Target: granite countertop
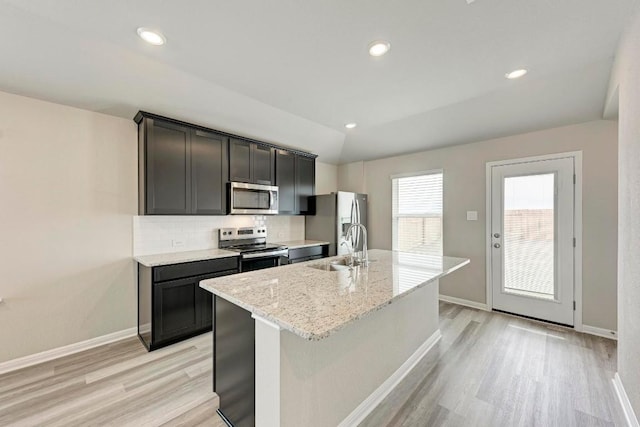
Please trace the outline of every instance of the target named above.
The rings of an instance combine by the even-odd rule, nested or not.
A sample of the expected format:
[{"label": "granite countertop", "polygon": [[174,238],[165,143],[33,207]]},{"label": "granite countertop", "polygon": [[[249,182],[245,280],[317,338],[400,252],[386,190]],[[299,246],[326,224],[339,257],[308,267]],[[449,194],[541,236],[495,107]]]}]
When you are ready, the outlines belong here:
[{"label": "granite countertop", "polygon": [[[352,269],[342,265],[340,271],[329,271],[330,262],[346,258],[340,256],[201,281],[201,287],[233,303],[258,316],[274,323],[280,327],[308,340],[319,340],[327,337],[351,322],[358,320],[423,286],[448,274],[469,263],[469,258],[438,257],[381,250],[369,250],[370,267],[356,267]],[[309,266],[321,267],[326,270],[316,269]]]},{"label": "granite countertop", "polygon": [[306,240],[292,240],[294,241],[273,242],[276,244],[284,245],[291,249],[295,249],[323,245],[328,245],[331,243],[326,241]]},{"label": "granite countertop", "polygon": [[197,261],[238,256],[240,255],[236,252],[219,249],[208,249],[206,250],[188,251],[150,255],[139,256],[135,256],[134,260],[147,267],[151,267]]}]

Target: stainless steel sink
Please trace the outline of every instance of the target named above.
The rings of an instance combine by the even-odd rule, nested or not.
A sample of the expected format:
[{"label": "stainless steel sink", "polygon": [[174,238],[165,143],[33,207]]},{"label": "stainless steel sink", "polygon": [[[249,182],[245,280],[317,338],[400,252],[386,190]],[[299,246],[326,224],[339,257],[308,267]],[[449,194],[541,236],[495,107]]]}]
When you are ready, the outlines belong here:
[{"label": "stainless steel sink", "polygon": [[351,268],[348,264],[348,258],[343,258],[341,259],[333,260],[331,261],[312,264],[308,265],[309,268],[313,268],[318,270],[329,271],[341,271],[348,270]]},{"label": "stainless steel sink", "polygon": [[360,263],[358,259],[354,260],[353,266],[349,266],[349,259],[347,257],[328,261],[320,262],[308,265],[307,267],[312,268],[319,270],[326,271],[343,271],[351,269],[360,266]]}]

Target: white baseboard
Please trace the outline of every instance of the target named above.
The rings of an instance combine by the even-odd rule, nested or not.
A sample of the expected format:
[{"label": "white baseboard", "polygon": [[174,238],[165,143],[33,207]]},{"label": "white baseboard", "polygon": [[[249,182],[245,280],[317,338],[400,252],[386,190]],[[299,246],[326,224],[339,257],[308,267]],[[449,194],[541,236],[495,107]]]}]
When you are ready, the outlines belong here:
[{"label": "white baseboard", "polygon": [[623,385],[620,378],[619,374],[616,372],[612,381],[619,401],[623,410],[627,423],[629,427],[640,427],[640,425],[632,407]]},{"label": "white baseboard", "polygon": [[337,427],[350,427],[359,425],[382,401],[386,396],[390,394],[393,390],[410,372],[418,363],[441,338],[441,333],[439,329],[435,331],[401,366],[370,395],[347,416]]},{"label": "white baseboard", "polygon": [[581,332],[602,337],[617,340],[617,332],[615,331],[605,329],[586,325],[583,324]]},{"label": "white baseboard", "polygon": [[488,307],[486,304],[464,299],[449,296],[440,294],[439,296],[439,300],[450,303],[464,306],[478,309],[488,311]]},{"label": "white baseboard", "polygon": [[55,359],[107,344],[137,335],[137,326],[87,340],[57,348],[11,360],[0,363],[0,374],[2,374],[27,367]]}]

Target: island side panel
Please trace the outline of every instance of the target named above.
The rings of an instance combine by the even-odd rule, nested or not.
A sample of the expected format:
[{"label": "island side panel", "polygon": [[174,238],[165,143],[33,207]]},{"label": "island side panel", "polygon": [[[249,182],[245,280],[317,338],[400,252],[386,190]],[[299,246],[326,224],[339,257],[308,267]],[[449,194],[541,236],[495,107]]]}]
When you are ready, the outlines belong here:
[{"label": "island side panel", "polygon": [[[338,425],[426,342],[439,331],[438,318],[438,281],[436,280],[363,319],[357,320],[325,339],[318,341],[307,341],[287,331],[280,331],[280,425],[284,427],[291,426],[319,426]],[[256,426],[261,424],[258,418]]]},{"label": "island side panel", "polygon": [[219,410],[232,422],[235,427],[251,427],[255,425],[255,325],[251,313],[215,295],[214,301],[213,354],[214,354],[213,383],[214,392],[219,396]]}]

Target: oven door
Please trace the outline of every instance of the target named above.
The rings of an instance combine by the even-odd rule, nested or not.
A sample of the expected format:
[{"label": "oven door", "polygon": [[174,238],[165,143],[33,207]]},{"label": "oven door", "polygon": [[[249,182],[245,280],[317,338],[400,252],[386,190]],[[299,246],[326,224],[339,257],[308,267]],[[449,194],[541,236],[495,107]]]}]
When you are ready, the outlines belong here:
[{"label": "oven door", "polygon": [[258,270],[267,268],[276,267],[280,265],[280,257],[264,257],[260,258],[244,259],[241,262],[241,272],[245,272]]},{"label": "oven door", "polygon": [[277,214],[279,206],[278,203],[278,187],[265,185],[232,182],[229,189],[230,211],[231,214]]}]

